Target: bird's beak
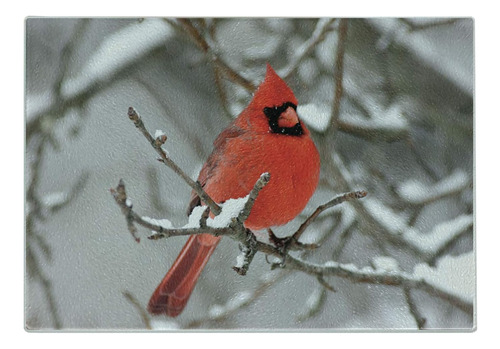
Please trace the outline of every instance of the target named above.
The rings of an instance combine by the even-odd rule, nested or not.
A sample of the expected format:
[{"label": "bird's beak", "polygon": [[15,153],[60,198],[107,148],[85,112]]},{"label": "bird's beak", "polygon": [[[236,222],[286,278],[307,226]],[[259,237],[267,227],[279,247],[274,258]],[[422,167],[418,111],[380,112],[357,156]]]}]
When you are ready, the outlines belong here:
[{"label": "bird's beak", "polygon": [[290,107],[289,107],[283,112],[282,112],[278,119],[278,125],[279,127],[288,128],[293,127],[300,122],[297,114],[294,108]]}]

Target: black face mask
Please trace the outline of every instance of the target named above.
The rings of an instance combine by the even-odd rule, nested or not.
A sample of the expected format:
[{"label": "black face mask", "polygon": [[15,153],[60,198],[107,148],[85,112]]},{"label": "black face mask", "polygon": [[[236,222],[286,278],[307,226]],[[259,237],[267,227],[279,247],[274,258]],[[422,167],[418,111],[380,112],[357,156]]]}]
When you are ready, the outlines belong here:
[{"label": "black face mask", "polygon": [[278,119],[283,112],[289,107],[292,107],[296,112],[297,106],[290,102],[286,102],[280,106],[270,107],[265,107],[263,110],[264,114],[268,117],[269,121],[269,126],[272,132],[275,133],[282,134],[286,135],[299,136],[303,134],[303,129],[301,125],[300,121],[292,127],[280,127],[278,124]]}]

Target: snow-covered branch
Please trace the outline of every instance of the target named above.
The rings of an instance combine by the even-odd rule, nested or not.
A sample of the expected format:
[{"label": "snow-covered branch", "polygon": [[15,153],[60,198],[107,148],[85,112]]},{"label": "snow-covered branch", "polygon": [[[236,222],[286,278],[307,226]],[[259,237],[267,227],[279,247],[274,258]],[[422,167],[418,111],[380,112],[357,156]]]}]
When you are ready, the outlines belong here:
[{"label": "snow-covered branch", "polygon": [[142,120],[133,107],[129,107],[128,114],[129,118],[134,122],[134,124],[146,138],[161,157],[159,160],[171,169],[185,181],[210,208],[212,213],[216,215],[220,214],[220,208],[203,189],[199,183],[192,180],[167,154],[165,150],[163,150],[162,146],[165,142],[167,138],[163,132],[156,131],[156,138],[153,137],[147,130]]},{"label": "snow-covered branch", "polygon": [[[237,264],[234,268],[240,275],[245,275],[254,256],[258,252],[281,258],[281,263],[271,265],[303,272],[315,277],[324,288],[334,291],[325,278],[334,276],[348,279],[354,282],[358,282],[401,287],[404,291],[415,289],[422,290],[431,295],[445,300],[468,313],[472,313],[473,309],[472,300],[461,297],[461,293],[447,287],[449,283],[437,282],[443,279],[435,276],[442,271],[432,269],[427,265],[419,265],[414,274],[402,272],[393,267],[393,263],[379,260],[375,265],[375,269],[369,267],[359,268],[350,264],[342,264],[335,261],[330,261],[323,264],[312,263],[291,255],[288,251],[308,245],[298,241],[305,230],[319,214],[327,209],[349,200],[357,201],[367,195],[364,191],[346,193],[337,197],[325,204],[318,207],[289,238],[280,239],[272,235],[270,240],[274,244],[258,241],[253,233],[245,228],[244,224],[260,191],[270,181],[270,175],[264,172],[256,182],[251,192],[245,198],[230,199],[220,205],[220,213],[211,218],[205,206],[196,207],[190,215],[188,223],[183,228],[174,228],[169,220],[158,220],[141,216],[134,211],[132,203],[127,196],[122,179],[116,188],[111,190],[112,195],[124,214],[129,230],[138,242],[136,223],[152,231],[151,240],[169,237],[202,234],[210,234],[216,236],[229,236],[242,244],[241,253],[237,260]],[[162,132],[156,132],[156,138],[150,135],[141,119],[133,108],[129,108],[129,117],[161,156],[161,161],[165,163],[184,179],[189,177],[168,157],[161,147],[168,137]]]},{"label": "snow-covered branch", "polygon": [[[432,268],[425,264],[418,265],[413,274],[381,268],[376,270],[370,267],[359,268],[351,264],[341,264],[334,261],[329,261],[323,264],[317,264],[308,262],[289,256],[287,260],[287,267],[302,271],[309,274],[323,277],[334,276],[348,279],[353,282],[374,284],[400,287],[404,289],[416,289],[424,291],[430,295],[443,299],[472,316],[473,310],[474,280],[473,276],[474,264],[474,253],[469,253],[460,258],[461,262],[457,264],[456,259],[443,261],[441,268]],[[469,281],[464,288],[464,280]]]}]

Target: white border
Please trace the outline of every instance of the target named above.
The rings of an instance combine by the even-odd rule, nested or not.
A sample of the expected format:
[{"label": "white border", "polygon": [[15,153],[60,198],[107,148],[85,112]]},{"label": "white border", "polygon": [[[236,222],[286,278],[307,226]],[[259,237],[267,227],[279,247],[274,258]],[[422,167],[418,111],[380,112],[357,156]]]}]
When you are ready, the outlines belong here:
[{"label": "white border", "polygon": [[[493,268],[498,265],[499,239],[500,232],[496,218],[500,209],[497,197],[499,136],[498,77],[498,55],[493,51],[497,49],[498,36],[497,12],[494,6],[481,5],[478,1],[461,2],[457,1],[416,1],[412,4],[400,1],[311,1],[301,2],[283,1],[279,2],[263,1],[188,1],[173,5],[171,1],[139,1],[132,4],[123,2],[90,0],[78,2],[44,0],[10,3],[9,13],[4,13],[1,32],[2,53],[2,131],[1,135],[2,163],[2,189],[1,210],[3,218],[1,251],[2,285],[2,342],[21,347],[53,348],[74,347],[112,347],[128,348],[166,346],[173,348],[188,348],[193,344],[204,347],[209,343],[220,348],[234,346],[271,347],[304,347],[315,345],[335,348],[352,347],[389,348],[397,345],[412,348],[451,346],[455,348],[482,347],[482,341],[499,342],[493,335],[498,322],[499,289],[496,285],[497,273]],[[397,16],[471,16],[475,18],[476,74],[476,199],[478,274],[478,331],[469,334],[347,333],[320,334],[270,333],[244,334],[239,333],[155,334],[129,333],[125,334],[81,333],[76,334],[26,333],[23,328],[24,314],[23,284],[24,264],[24,214],[23,147],[24,133],[23,104],[24,84],[24,17],[29,16],[147,16],[277,16],[300,17],[332,16],[355,17]]]}]

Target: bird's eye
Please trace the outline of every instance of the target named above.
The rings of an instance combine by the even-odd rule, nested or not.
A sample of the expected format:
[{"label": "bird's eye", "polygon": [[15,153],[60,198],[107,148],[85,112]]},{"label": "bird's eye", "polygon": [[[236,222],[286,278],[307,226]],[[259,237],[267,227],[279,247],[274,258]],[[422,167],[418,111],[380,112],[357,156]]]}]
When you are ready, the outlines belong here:
[{"label": "bird's eye", "polygon": [[264,114],[270,119],[277,119],[288,107],[292,107],[295,111],[297,109],[296,105],[290,102],[286,102],[279,106],[267,107],[266,106],[263,110]]},{"label": "bird's eye", "polygon": [[271,119],[279,117],[280,112],[278,109],[278,107],[265,107],[263,111],[266,116]]}]

